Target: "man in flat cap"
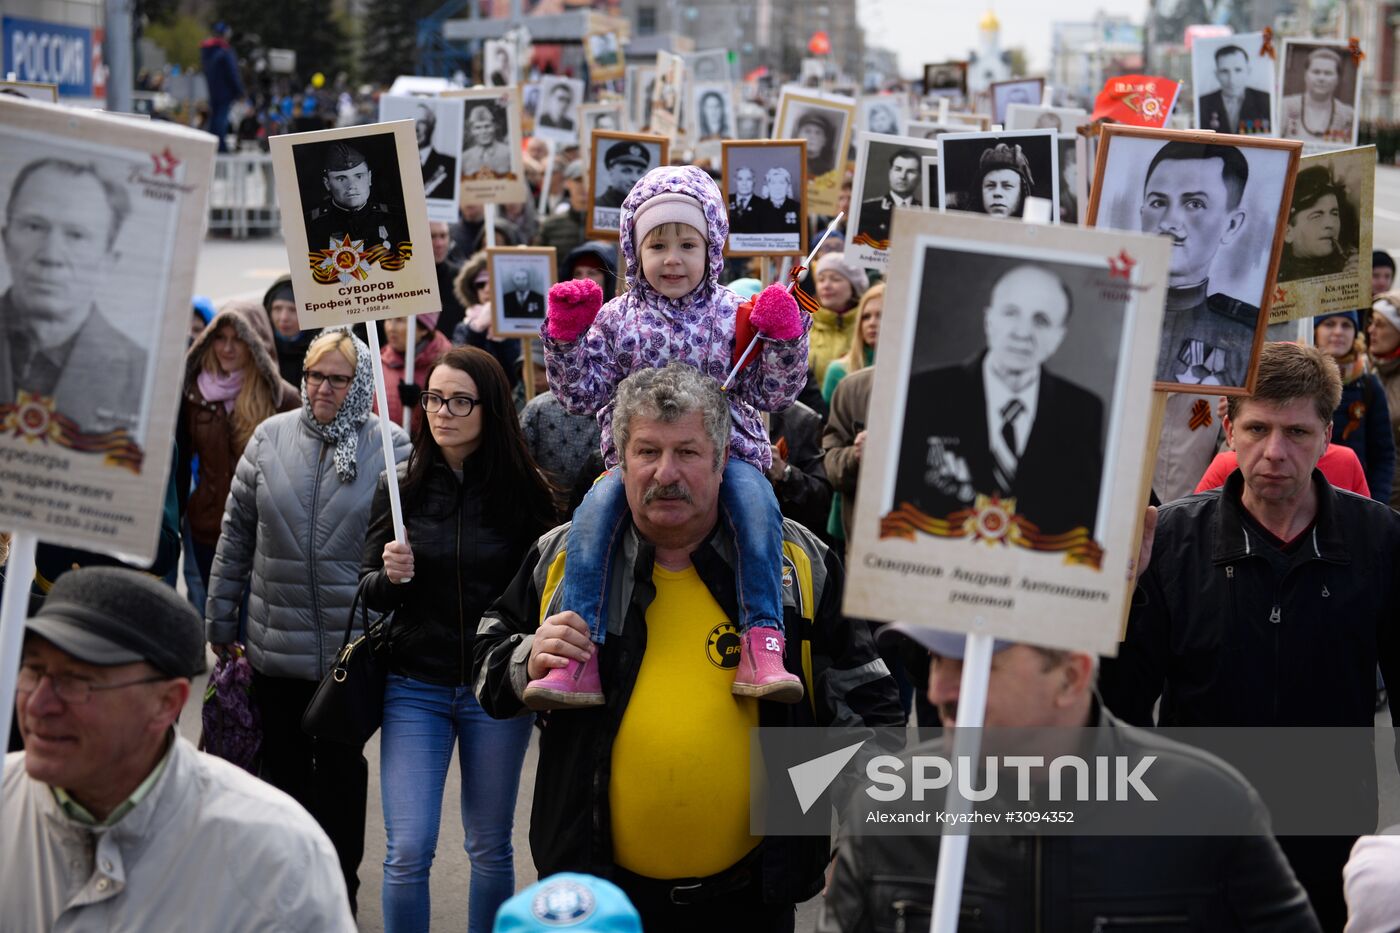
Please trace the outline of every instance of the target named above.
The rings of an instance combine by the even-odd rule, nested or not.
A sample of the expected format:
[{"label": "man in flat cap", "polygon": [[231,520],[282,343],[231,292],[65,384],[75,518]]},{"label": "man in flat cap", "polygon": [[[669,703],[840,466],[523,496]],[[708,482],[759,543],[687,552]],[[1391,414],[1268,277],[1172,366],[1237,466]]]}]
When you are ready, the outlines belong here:
[{"label": "man in flat cap", "polygon": [[175,591],[147,574],[120,568],[82,568],[61,576],[25,631],[14,706],[26,750],[7,755],[0,790],[0,849],[6,869],[0,876],[0,931],[91,929],[131,931],[188,929],[350,931],[355,928],[337,855],[321,828],[292,798],[224,760],[201,753],[174,729],[195,677],[206,667],[201,619]]},{"label": "man in flat cap", "polygon": [[323,182],[328,196],[306,214],[308,247],[313,250],[325,249],[331,243],[340,243],[347,234],[352,241],[363,241],[364,250],[380,244],[389,250],[410,239],[403,214],[385,203],[372,201],[372,172],[366,157],[350,143],[338,141],[328,145],[323,168]]},{"label": "man in flat cap", "polygon": [[[1347,203],[1343,187],[1334,180],[1328,166],[1314,165],[1297,172],[1277,276],[1280,283],[1343,273],[1355,275],[1359,262],[1354,233],[1354,212],[1346,216]],[[1344,218],[1348,221],[1346,230],[1344,235]]]},{"label": "man in flat cap", "polygon": [[1158,381],[1215,386],[1244,387],[1260,308],[1220,292],[1211,293],[1209,276],[1219,249],[1237,239],[1248,217],[1241,203],[1249,174],[1248,160],[1236,146],[1175,141],[1164,144],[1151,159],[1145,176],[1139,224],[1142,232],[1168,236],[1172,239],[1165,317],[1157,364]]},{"label": "man in flat cap", "polygon": [[455,161],[452,157],[433,148],[432,143],[437,121],[436,113],[428,103],[422,102],[417,105],[417,114],[415,118],[415,131],[424,188],[425,197],[431,199],[452,199],[456,180]]},{"label": "man in flat cap", "polygon": [[596,207],[621,208],[624,200],[634,185],[650,167],[650,156],[644,144],[625,140],[614,143],[605,151],[604,162],[608,175],[608,186],[597,200]]}]

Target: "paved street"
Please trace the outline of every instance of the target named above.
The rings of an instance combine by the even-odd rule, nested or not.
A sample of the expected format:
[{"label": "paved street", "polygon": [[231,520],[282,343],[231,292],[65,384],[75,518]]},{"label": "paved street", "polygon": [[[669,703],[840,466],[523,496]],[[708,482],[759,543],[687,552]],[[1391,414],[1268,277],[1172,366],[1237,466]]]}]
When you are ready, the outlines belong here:
[{"label": "paved street", "polygon": [[[286,254],[279,237],[238,241],[210,238],[201,254],[195,292],[211,297],[216,304],[233,297],[260,299],[264,290],[287,268]],[[434,930],[460,930],[464,928],[470,864],[463,851],[460,817],[460,775],[454,762],[444,794],[442,826],[432,880]],[[379,894],[385,843],[379,793],[378,736],[366,748],[370,766],[369,804],[366,822],[366,849],[360,872],[360,927],[367,932],[383,930]],[[1379,167],[1376,180],[1375,245],[1400,254],[1400,168]],[[516,810],[515,844],[517,889],[536,880],[527,838],[538,748],[533,740],[526,759]],[[1377,743],[1382,799],[1381,826],[1400,823],[1400,779],[1393,764],[1393,736],[1388,728],[1380,728]],[[202,684],[198,684],[181,724],[183,732],[193,740],[198,736]],[[799,908],[797,930],[812,931],[817,913],[816,900]],[[1378,727],[1390,726],[1388,712],[1377,718]],[[932,876],[933,864],[926,868]]]}]

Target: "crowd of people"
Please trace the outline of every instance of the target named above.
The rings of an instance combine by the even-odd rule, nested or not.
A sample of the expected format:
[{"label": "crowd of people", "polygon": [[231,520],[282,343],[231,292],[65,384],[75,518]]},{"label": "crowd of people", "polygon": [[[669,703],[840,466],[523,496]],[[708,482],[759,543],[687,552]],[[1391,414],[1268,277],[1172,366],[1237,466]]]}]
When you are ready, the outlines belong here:
[{"label": "crowd of people", "polygon": [[[442,311],[383,323],[380,360],[354,329],[301,330],[290,276],[277,277],[262,300],[192,308],[164,548],[148,574],[70,549],[41,548],[18,680],[16,745],[0,785],[0,929],[161,929],[214,916],[216,929],[351,930],[357,912],[369,782],[364,746],[307,734],[301,723],[358,607],[388,619],[379,776],[386,839],[381,900],[386,931],[427,930],[430,880],[454,746],[461,775],[468,931],[524,929],[547,914],[562,926],[598,911],[615,929],[793,931],[796,905],[824,894],[820,929],[850,933],[927,925],[940,838],[863,835],[845,824],[838,839],[752,835],[749,728],[956,726],[964,639],[924,627],[880,624],[842,613],[844,572],[880,350],[886,287],[846,254],[843,231],[828,237],[795,298],[764,262],[725,259],[729,219],[713,165],[665,165],[645,174],[622,203],[618,244],[585,238],[586,171],[577,150],[527,142],[528,201],[499,207],[489,244],[483,207],[464,203],[458,221],[430,225]],[[1377,251],[1369,306],[1316,318],[1311,346],[1266,343],[1253,394],[1220,401],[1221,434],[1193,432],[1189,453],[1165,444],[1135,572],[1137,591],[1117,658],[998,641],[987,700],[987,726],[1087,728],[1128,748],[1149,747],[1236,812],[1238,837],[976,837],[970,844],[963,915],[998,930],[1115,928],[1383,931],[1400,924],[1400,848],[1387,836],[1274,837],[1266,808],[1245,777],[1147,731],[1151,725],[1371,727],[1400,671],[1400,514],[1400,298],[1391,257]],[[173,728],[210,651],[220,664],[247,663],[261,747],[247,771],[194,749]],[[550,245],[561,259],[539,339],[526,345],[493,332],[487,246]],[[539,751],[529,839],[541,886],[515,895],[514,809],[527,747],[537,726]],[[1378,788],[1347,771],[1327,793],[1354,795],[1376,815]],[[761,339],[760,351],[736,367],[740,313]],[[374,400],[374,366],[386,375],[387,411]],[[402,495],[402,534],[391,509],[391,475]],[[184,594],[173,587],[184,554]]]}]

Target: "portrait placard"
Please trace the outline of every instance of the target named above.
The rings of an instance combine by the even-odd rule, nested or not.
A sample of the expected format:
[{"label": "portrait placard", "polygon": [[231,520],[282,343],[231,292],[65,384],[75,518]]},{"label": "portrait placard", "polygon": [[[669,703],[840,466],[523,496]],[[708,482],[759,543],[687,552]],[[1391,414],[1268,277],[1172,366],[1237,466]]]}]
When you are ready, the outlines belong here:
[{"label": "portrait placard", "polygon": [[718,48],[689,53],[684,56],[686,67],[692,80],[699,82],[728,84],[736,81],[739,77],[726,49]]},{"label": "portrait placard", "polygon": [[924,64],[924,96],[940,97],[967,98],[967,79],[968,61],[947,61],[947,62]]},{"label": "portrait placard", "polygon": [[1011,103],[1007,109],[1005,128],[1012,131],[1031,129],[1052,129],[1061,137],[1072,137],[1078,127],[1087,124],[1091,118],[1087,112],[1079,108],[1046,107],[1037,105]]},{"label": "portrait placard", "polygon": [[439,311],[440,306],[413,121],[404,121],[273,136],[269,139],[284,238],[297,302],[297,316],[303,330]]},{"label": "portrait placard", "polygon": [[167,122],[121,120],[114,116],[0,94],[0,214],[5,224],[0,264],[0,398],[0,529],[32,532],[42,541],[106,553],[147,565],[156,555],[183,378],[195,271],[204,227],[216,139],[210,135]]},{"label": "portrait placard", "polygon": [[909,119],[909,104],[906,96],[893,94],[863,95],[859,101],[857,128],[860,132],[890,135],[914,135],[908,131]]},{"label": "portrait placard", "polygon": [[498,337],[515,337],[538,338],[545,316],[547,295],[557,276],[557,250],[553,247],[489,247],[487,257],[494,332]]},{"label": "portrait placard", "polygon": [[673,139],[680,134],[686,79],[685,59],[681,56],[664,50],[658,51],[655,68],[656,78],[652,91],[651,112],[648,127],[652,133],[666,136]]},{"label": "portrait placard", "polygon": [[729,256],[805,256],[807,251],[807,212],[805,202],[805,139],[788,140],[727,140],[723,142],[722,163],[729,231],[724,253]]},{"label": "portrait placard", "polygon": [[1262,35],[1258,32],[1212,37],[1196,37],[1192,44],[1192,93],[1195,104],[1195,126],[1201,129],[1239,135],[1274,135],[1272,126],[1275,80],[1273,52]]},{"label": "portrait placard", "polygon": [[483,48],[483,67],[482,84],[491,87],[502,87],[517,86],[520,82],[515,42],[505,39],[492,39],[485,42]]},{"label": "portrait placard", "polygon": [[461,101],[443,97],[385,95],[379,98],[379,121],[384,123],[407,119],[413,121],[429,221],[452,223],[461,218],[458,207],[459,187],[459,161],[463,137],[463,105]]},{"label": "portrait placard", "polygon": [[586,62],[589,70],[588,79],[594,83],[602,83],[624,77],[626,66],[623,56],[621,37],[616,31],[591,33],[586,35],[583,42]]},{"label": "portrait placard", "polygon": [[540,138],[561,145],[577,144],[578,140],[578,109],[584,98],[583,81],[556,75],[546,75],[540,79],[533,134]]},{"label": "portrait placard", "polygon": [[939,208],[980,213],[1002,218],[1023,219],[1028,196],[1051,201],[1051,218],[1059,217],[1059,172],[1056,134],[1051,129],[983,133],[944,134],[937,139],[939,163]]},{"label": "portrait placard", "polygon": [[464,133],[462,141],[460,196],[463,202],[469,204],[499,203],[504,204],[518,203],[529,195],[524,178],[520,96],[520,88],[508,87],[499,89],[476,89],[445,92],[443,99],[461,101],[464,117]]},{"label": "portrait placard", "polygon": [[761,104],[749,101],[742,101],[737,109],[735,138],[740,139],[760,140],[768,138],[769,134],[768,130],[769,120],[765,107]]},{"label": "portrait placard", "polygon": [[1058,136],[1057,143],[1058,158],[1059,218],[1061,223],[1076,224],[1080,222],[1080,207],[1084,202],[1080,194],[1079,150],[1080,136]]},{"label": "portrait placard", "polygon": [[612,100],[605,102],[585,104],[579,108],[580,134],[580,151],[584,153],[591,151],[591,137],[594,130],[622,131],[626,129],[623,118],[624,103],[620,100]]},{"label": "portrait placard", "polygon": [[928,205],[930,210],[938,200],[938,161],[936,153],[931,155],[922,155],[921,160],[921,197],[924,205]]},{"label": "portrait placard", "polygon": [[1371,272],[1375,170],[1376,156],[1374,146],[1304,156],[1300,161],[1288,213],[1269,318],[1269,324],[1366,307],[1371,301]]},{"label": "portrait placard", "polygon": [[0,81],[0,95],[8,95],[46,103],[58,103],[59,99],[58,85],[54,84],[19,81]]},{"label": "portrait placard", "polygon": [[855,118],[855,100],[848,97],[807,93],[785,87],[781,94],[773,130],[774,139],[804,138],[807,142],[807,210],[814,213],[834,215],[838,209],[841,184]]},{"label": "portrait placard", "polygon": [[936,140],[879,134],[862,134],[858,141],[851,204],[851,216],[846,229],[854,232],[847,249],[847,256],[857,265],[882,272],[887,269],[890,255],[890,234],[893,211],[899,207],[929,208],[929,202],[923,199],[921,180],[925,156],[937,160],[938,144]]},{"label": "portrait placard", "polygon": [[854,517],[844,611],[853,617],[905,621],[1052,647],[1113,654],[1123,611],[1132,591],[1125,574],[1138,546],[1135,528],[1149,429],[1151,370],[1160,327],[1170,244],[1159,238],[899,209],[893,222],[893,253],[881,327],[883,351],[875,372]]},{"label": "portrait placard", "polygon": [[626,70],[625,83],[625,98],[627,103],[628,129],[633,132],[646,132],[651,120],[652,99],[654,92],[656,76],[656,69],[654,65],[629,65]]},{"label": "portrait placard", "polygon": [[1246,394],[1252,390],[1255,363],[1265,333],[1301,145],[1297,141],[1105,124],[1100,135],[1093,186],[1084,224],[1101,228],[1169,236],[1178,246],[1172,251],[1167,308],[1156,370],[1160,390],[1200,394]]},{"label": "portrait placard", "polygon": [[689,137],[694,143],[696,156],[713,159],[720,154],[722,140],[734,138],[735,132],[736,110],[734,88],[732,84],[725,82],[709,82],[696,79],[691,82],[687,118]]},{"label": "portrait placard", "polygon": [[1044,78],[1018,78],[1009,81],[993,82],[990,86],[990,91],[992,106],[992,122],[1005,126],[1007,122],[1007,109],[1012,104],[1039,106],[1042,101],[1044,89]]},{"label": "portrait placard", "polygon": [[1360,103],[1362,79],[1360,64],[1361,51],[1340,40],[1290,39],[1282,40],[1281,91],[1276,100],[1275,126],[1281,138],[1302,140],[1306,154],[1355,147],[1361,111]]},{"label": "portrait placard", "polygon": [[589,198],[585,233],[589,237],[618,239],[622,204],[636,182],[651,169],[668,163],[670,142],[666,137],[652,134],[638,134],[599,130],[592,134],[590,155]]}]

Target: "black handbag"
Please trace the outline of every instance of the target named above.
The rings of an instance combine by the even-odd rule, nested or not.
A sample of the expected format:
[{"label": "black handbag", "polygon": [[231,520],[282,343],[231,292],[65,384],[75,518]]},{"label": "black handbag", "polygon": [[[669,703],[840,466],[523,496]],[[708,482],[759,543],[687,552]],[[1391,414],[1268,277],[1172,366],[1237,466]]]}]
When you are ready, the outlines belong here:
[{"label": "black handbag", "polygon": [[[341,648],[327,673],[318,686],[302,717],[302,730],[313,737],[354,745],[363,745],[381,727],[388,658],[387,632],[392,612],[371,621],[365,598],[363,581],[352,603]],[[357,610],[362,618],[362,635],[351,640]]]}]

